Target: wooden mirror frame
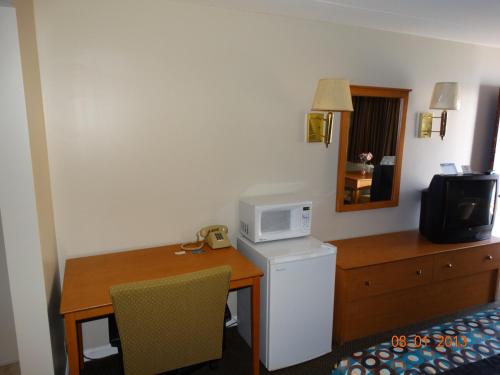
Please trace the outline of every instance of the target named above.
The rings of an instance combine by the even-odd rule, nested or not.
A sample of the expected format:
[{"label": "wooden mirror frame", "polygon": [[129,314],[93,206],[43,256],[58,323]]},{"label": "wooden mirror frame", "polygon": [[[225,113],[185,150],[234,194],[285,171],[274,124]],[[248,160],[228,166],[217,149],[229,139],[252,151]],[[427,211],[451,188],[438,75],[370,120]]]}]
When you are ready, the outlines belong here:
[{"label": "wooden mirror frame", "polygon": [[349,137],[350,112],[342,112],[341,117],[338,165],[337,184],[336,207],[336,212],[344,212],[373,209],[398,206],[399,202],[400,181],[404,141],[409,94],[412,89],[387,88],[381,87],[361,86],[351,85],[350,87],[352,96],[382,97],[391,98],[399,98],[402,100],[401,113],[401,118],[396,145],[396,150],[391,200],[361,203],[344,204],[345,178]]}]

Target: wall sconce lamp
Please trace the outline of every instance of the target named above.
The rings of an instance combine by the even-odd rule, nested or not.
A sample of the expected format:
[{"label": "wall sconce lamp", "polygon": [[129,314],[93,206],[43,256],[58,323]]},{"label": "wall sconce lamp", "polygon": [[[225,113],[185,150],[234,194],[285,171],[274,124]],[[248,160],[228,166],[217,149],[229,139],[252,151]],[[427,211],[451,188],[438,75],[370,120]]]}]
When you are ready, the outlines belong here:
[{"label": "wall sconce lamp", "polygon": [[[447,115],[447,110],[456,110],[460,109],[460,98],[458,82],[439,82],[435,84],[430,105],[430,109],[438,109],[443,110],[441,116],[433,116],[433,114],[429,112],[420,112],[418,137],[423,138],[430,138],[432,132],[439,132],[442,141],[446,133]],[[432,131],[432,121],[435,117],[441,119],[439,131]]]},{"label": "wall sconce lamp", "polygon": [[327,148],[332,140],[332,129],[334,116],[333,112],[344,111],[353,111],[352,99],[351,95],[349,81],[341,79],[320,79],[318,83],[311,110],[314,111],[326,112],[328,117],[319,123],[321,129],[312,132],[311,126],[314,126],[312,119],[314,114],[309,114],[308,119],[308,142],[316,142],[318,137],[323,140]]}]

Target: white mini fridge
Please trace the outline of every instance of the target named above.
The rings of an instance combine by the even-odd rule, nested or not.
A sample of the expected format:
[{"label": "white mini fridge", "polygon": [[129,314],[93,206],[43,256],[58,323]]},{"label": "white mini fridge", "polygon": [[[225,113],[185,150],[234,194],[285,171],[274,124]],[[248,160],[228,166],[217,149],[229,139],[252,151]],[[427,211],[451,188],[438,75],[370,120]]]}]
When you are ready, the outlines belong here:
[{"label": "white mini fridge", "polygon": [[[259,267],[265,273],[261,280],[260,301],[260,359],[267,369],[271,371],[304,362],[330,352],[332,347],[334,288],[336,256],[336,247],[309,236],[301,238],[284,240],[255,244],[244,238],[238,238],[237,247],[240,252]],[[238,331],[251,347],[251,311],[250,292],[247,288],[239,290],[237,299]]]}]

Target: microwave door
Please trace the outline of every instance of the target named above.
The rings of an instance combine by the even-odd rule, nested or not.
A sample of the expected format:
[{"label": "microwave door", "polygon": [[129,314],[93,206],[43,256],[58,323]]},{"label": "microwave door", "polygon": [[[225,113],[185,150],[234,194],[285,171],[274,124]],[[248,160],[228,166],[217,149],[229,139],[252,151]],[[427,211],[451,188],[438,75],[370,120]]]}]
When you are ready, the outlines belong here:
[{"label": "microwave door", "polygon": [[262,212],[261,219],[261,233],[263,234],[277,232],[286,232],[292,229],[292,211],[287,208],[281,209],[266,210]]},{"label": "microwave door", "polygon": [[310,234],[310,207],[306,207],[306,211],[304,211],[304,207],[295,205],[287,207],[282,207],[264,210],[260,214],[260,230],[259,235],[260,241],[265,241],[283,239],[304,236]]}]

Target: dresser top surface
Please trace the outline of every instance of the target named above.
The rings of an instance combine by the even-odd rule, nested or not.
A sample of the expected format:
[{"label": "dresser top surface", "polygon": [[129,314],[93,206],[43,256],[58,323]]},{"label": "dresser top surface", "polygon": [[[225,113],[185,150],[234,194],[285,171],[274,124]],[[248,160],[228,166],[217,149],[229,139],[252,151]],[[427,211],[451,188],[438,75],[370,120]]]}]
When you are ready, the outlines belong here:
[{"label": "dresser top surface", "polygon": [[418,230],[405,231],[339,240],[328,241],[337,247],[337,266],[343,269],[350,269],[391,262],[423,256],[493,244],[500,246],[500,238],[493,237],[488,240],[475,242],[444,244],[437,244],[429,241],[419,234]]}]

